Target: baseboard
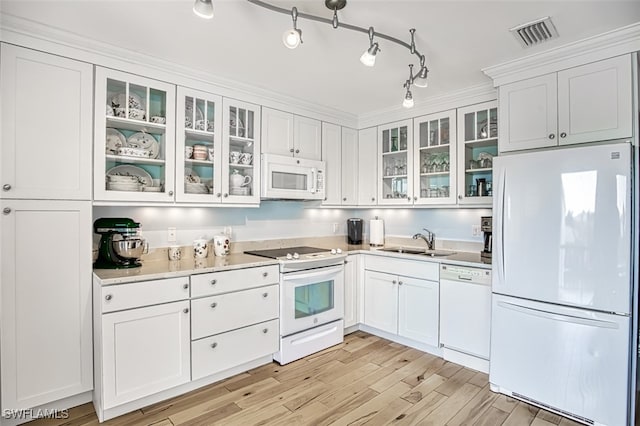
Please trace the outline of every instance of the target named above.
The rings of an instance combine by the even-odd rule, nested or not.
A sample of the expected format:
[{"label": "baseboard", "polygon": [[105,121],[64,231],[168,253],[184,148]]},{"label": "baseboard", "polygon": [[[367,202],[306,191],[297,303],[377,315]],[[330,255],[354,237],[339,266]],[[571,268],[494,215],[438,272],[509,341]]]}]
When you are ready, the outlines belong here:
[{"label": "baseboard", "polygon": [[442,348],[443,358],[448,361],[450,361],[468,368],[488,374],[489,372],[489,360],[484,359],[474,356],[453,350],[446,348]]}]

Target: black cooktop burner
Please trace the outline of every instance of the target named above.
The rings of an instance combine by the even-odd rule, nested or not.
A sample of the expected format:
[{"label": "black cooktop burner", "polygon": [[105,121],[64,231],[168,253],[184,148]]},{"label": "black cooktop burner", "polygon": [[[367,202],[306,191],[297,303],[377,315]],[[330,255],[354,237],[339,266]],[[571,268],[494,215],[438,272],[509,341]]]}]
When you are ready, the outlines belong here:
[{"label": "black cooktop burner", "polygon": [[298,247],[289,247],[285,248],[262,250],[250,251],[246,251],[243,253],[247,254],[270,258],[275,259],[281,257],[285,257],[288,253],[293,254],[294,252],[300,255],[306,254],[326,252],[330,250],[320,248],[304,246]]}]

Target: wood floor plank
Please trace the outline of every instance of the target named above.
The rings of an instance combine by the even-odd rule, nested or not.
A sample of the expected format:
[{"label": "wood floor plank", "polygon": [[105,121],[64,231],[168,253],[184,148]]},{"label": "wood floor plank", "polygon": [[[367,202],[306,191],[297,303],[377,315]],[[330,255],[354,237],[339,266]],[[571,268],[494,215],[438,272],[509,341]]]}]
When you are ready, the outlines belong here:
[{"label": "wood floor plank", "polygon": [[411,361],[407,361],[414,356],[402,357],[403,361],[399,360],[393,363],[388,367],[395,368],[400,365],[402,366],[390,375],[371,385],[370,387],[378,392],[383,392],[387,389],[392,386],[398,381],[411,380],[424,375],[424,372],[429,370],[429,364],[434,361],[432,355],[423,353],[420,357],[415,358]]},{"label": "wood floor plank", "polygon": [[[559,426],[582,426],[582,424],[564,417],[563,417],[559,424]],[[639,420],[640,422],[640,416],[638,416],[636,420],[636,424]]]},{"label": "wood floor plank", "polygon": [[443,377],[436,374],[432,374],[418,385],[410,389],[408,392],[401,396],[401,398],[413,404],[417,403],[432,392],[439,386],[447,380],[447,379]]},{"label": "wood floor plank", "polygon": [[408,376],[403,379],[404,382],[414,387],[418,385],[428,377],[434,374],[441,369],[445,362],[442,358],[433,356],[429,354],[425,354],[424,359],[426,363],[423,365],[423,369],[416,374]]},{"label": "wood floor plank", "polygon": [[373,343],[380,342],[382,343],[382,345],[388,344],[388,342],[376,336],[370,335],[366,336],[363,336],[359,338],[350,339],[346,341],[343,349],[347,351],[352,353],[356,351],[360,350],[373,344]]},{"label": "wood floor plank", "polygon": [[463,367],[457,364],[447,361],[446,361],[441,368],[436,373],[441,376],[448,378],[452,377],[453,375],[459,371]]},{"label": "wood floor plank", "polygon": [[389,403],[385,406],[380,409],[377,414],[372,417],[364,424],[372,426],[383,425],[388,424],[400,415],[409,408],[412,404],[400,398],[395,398]]},{"label": "wood floor plank", "polygon": [[531,426],[555,426],[555,423],[550,422],[537,417],[536,417],[531,424]]},{"label": "wood floor plank", "polygon": [[467,383],[465,383],[449,397],[448,397],[446,401],[421,420],[421,424],[430,425],[444,425],[449,420],[472,399],[482,390],[477,386]]},{"label": "wood floor plank", "polygon": [[518,403],[518,400],[515,399],[502,394],[500,394],[496,399],[492,405],[493,406],[507,413],[511,413]]},{"label": "wood floor plank", "polygon": [[476,373],[473,378],[469,380],[469,383],[473,384],[480,387],[484,387],[484,386],[487,382],[488,384],[489,378],[488,374],[481,372],[476,371]]},{"label": "wood floor plank", "polygon": [[232,414],[242,411],[243,410],[234,403],[229,403],[215,409],[207,411],[196,417],[191,418],[183,422],[177,422],[172,420],[172,423],[178,426],[208,426],[223,421]]},{"label": "wood floor plank", "polygon": [[433,391],[402,413],[395,417],[391,424],[404,425],[412,425],[421,424],[421,420],[438,408],[447,401],[448,397],[434,391]]},{"label": "wood floor plank", "polygon": [[315,400],[314,402],[297,411],[273,420],[268,426],[279,426],[284,425],[288,426],[295,425],[305,425],[318,424],[311,420],[326,412],[327,408],[321,403]]},{"label": "wood floor plank", "polygon": [[555,425],[559,424],[562,418],[562,416],[550,412],[543,409],[540,409],[536,417],[537,418],[546,421]]},{"label": "wood floor plank", "polygon": [[503,422],[502,426],[527,426],[531,424],[535,418],[539,410],[539,408],[522,402],[518,402],[516,406],[504,422]]},{"label": "wood floor plank", "polygon": [[412,348],[408,348],[380,365],[387,366],[399,369],[410,363],[415,360],[425,355],[425,353],[416,349]]},{"label": "wood floor plank", "polygon": [[[401,401],[400,396],[408,391],[410,387],[405,383],[400,382],[383,392],[336,420],[332,425],[335,426],[358,425],[363,424],[380,414],[394,401]],[[402,400],[401,408],[406,407],[407,402]],[[395,418],[402,410],[390,417]],[[386,412],[384,416],[388,417],[390,413]]]},{"label": "wood floor plank", "polygon": [[[491,404],[495,401],[498,395],[490,391],[488,383],[481,390],[481,391],[469,401],[469,403],[462,407],[454,417],[447,422],[447,426],[469,425],[474,424],[482,418],[491,416],[488,410],[491,408]],[[506,412],[503,420],[493,424],[498,425],[510,414]],[[501,413],[505,413],[503,411],[499,410]],[[495,419],[494,415],[491,419]]]},{"label": "wood floor plank", "polygon": [[501,425],[509,415],[509,414],[497,408],[490,406],[486,412],[471,425],[476,426],[490,426]]},{"label": "wood floor plank", "polygon": [[466,368],[462,368],[449,378],[441,385],[434,390],[445,395],[450,396],[454,394],[459,388],[470,380],[475,374],[475,372]]},{"label": "wood floor plank", "polygon": [[350,397],[333,407],[322,404],[325,408],[324,414],[322,413],[309,419],[309,423],[317,426],[328,425],[345,416],[378,395],[378,393],[368,388]]},{"label": "wood floor plank", "polygon": [[335,406],[347,399],[356,395],[366,389],[368,389],[371,384],[375,383],[382,378],[391,374],[396,371],[389,367],[383,368],[380,367],[376,370],[369,374],[359,378],[354,382],[341,387],[331,387],[329,391],[320,396],[320,401],[329,407]]}]

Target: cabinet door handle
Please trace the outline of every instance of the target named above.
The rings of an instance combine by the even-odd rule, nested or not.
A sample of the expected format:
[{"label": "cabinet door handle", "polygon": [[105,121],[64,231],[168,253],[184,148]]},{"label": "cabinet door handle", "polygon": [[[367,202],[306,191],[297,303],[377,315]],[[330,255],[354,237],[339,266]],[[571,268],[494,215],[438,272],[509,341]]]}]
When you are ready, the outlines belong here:
[{"label": "cabinet door handle", "polygon": [[398,284],[401,285],[404,283],[402,281],[398,281]]},{"label": "cabinet door handle", "polygon": [[395,285],[396,284],[396,280],[392,280],[392,284]]},{"label": "cabinet door handle", "polygon": [[262,276],[263,274],[263,277],[267,277],[268,276],[268,272],[263,272]]},{"label": "cabinet door handle", "polygon": [[217,193],[216,196],[218,198],[220,198],[222,194],[221,193]]},{"label": "cabinet door handle", "polygon": [[265,334],[268,333],[268,328],[265,328],[261,331]]},{"label": "cabinet door handle", "polygon": [[375,202],[375,197],[372,197],[371,200],[373,202]]},{"label": "cabinet door handle", "polygon": [[211,344],[211,348],[215,349],[217,347],[217,343],[215,342]]},{"label": "cabinet door handle", "polygon": [[293,153],[294,153],[294,148],[290,148],[290,152]]},{"label": "cabinet door handle", "polygon": [[417,201],[418,199],[418,197],[416,196],[414,196],[414,201]]},{"label": "cabinet door handle", "polygon": [[268,297],[268,293],[266,292],[262,294],[263,298],[267,298]]},{"label": "cabinet door handle", "polygon": [[458,199],[462,200],[463,198],[463,196],[462,195],[458,195]]},{"label": "cabinet door handle", "polygon": [[189,314],[189,308],[184,308],[183,311],[183,313],[187,314],[188,312]]},{"label": "cabinet door handle", "polygon": [[345,198],[344,196],[343,201],[345,201],[346,203],[347,199],[346,196]]},{"label": "cabinet door handle", "polygon": [[562,132],[561,134],[560,132],[560,137],[563,138],[565,138],[567,136],[566,132]]},{"label": "cabinet door handle", "polygon": [[296,149],[295,152],[297,154],[301,151],[298,149]]},{"label": "cabinet door handle", "polygon": [[10,189],[12,188],[10,184],[4,184],[3,186],[3,190],[6,191],[12,190]]},{"label": "cabinet door handle", "polygon": [[212,307],[210,308],[216,308],[217,306],[217,302],[213,302],[210,306]]},{"label": "cabinet door handle", "polygon": [[3,214],[6,215],[10,214],[12,210],[10,209],[12,208],[6,207],[3,210]]},{"label": "cabinet door handle", "polygon": [[184,288],[185,290],[189,288],[189,284],[184,284],[183,286],[183,290]]},{"label": "cabinet door handle", "polygon": [[168,194],[168,196],[173,196],[174,192],[173,191],[169,191]]},{"label": "cabinet door handle", "polygon": [[552,140],[555,138],[555,134],[551,133],[551,135],[550,133],[548,137],[551,141]]},{"label": "cabinet door handle", "polygon": [[211,280],[210,283],[211,285],[215,285],[217,282],[217,280],[215,279]]},{"label": "cabinet door handle", "polygon": [[412,202],[412,198],[409,196],[408,195],[407,200],[410,204]]},{"label": "cabinet door handle", "polygon": [[226,198],[228,197],[228,193],[224,193],[223,197],[224,195],[224,198]]},{"label": "cabinet door handle", "polygon": [[107,294],[105,297],[105,300],[109,301],[113,299],[111,298],[114,297],[110,294]]}]

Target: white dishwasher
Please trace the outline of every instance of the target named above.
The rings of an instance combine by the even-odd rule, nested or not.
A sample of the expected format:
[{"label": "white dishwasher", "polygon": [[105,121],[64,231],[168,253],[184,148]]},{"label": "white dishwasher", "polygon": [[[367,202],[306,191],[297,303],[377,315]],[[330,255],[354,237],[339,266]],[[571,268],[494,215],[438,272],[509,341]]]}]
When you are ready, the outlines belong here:
[{"label": "white dishwasher", "polygon": [[446,264],[442,264],[440,268],[440,342],[443,347],[443,358],[483,372],[488,372],[490,347],[491,295],[491,271],[487,269]]}]

